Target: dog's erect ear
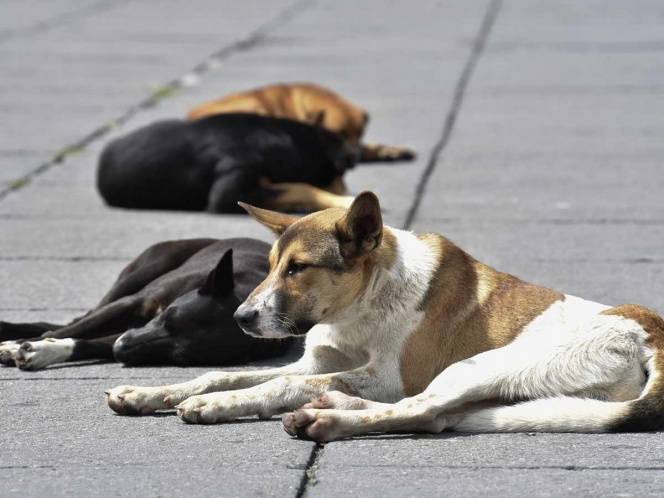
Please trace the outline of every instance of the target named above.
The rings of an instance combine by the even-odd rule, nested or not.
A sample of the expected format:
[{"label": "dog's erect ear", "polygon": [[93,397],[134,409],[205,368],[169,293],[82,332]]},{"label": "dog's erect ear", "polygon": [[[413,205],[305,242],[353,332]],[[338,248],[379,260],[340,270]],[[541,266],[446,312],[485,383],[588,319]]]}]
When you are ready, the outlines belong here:
[{"label": "dog's erect ear", "polygon": [[199,290],[200,295],[221,296],[228,294],[234,288],[233,267],[233,250],[229,248],[222,256],[214,269],[208,275],[206,282]]},{"label": "dog's erect ear", "polygon": [[280,235],[292,224],[299,219],[299,217],[256,207],[243,202],[238,202],[238,205],[244,209],[251,216],[260,223],[268,228],[278,235]]},{"label": "dog's erect ear", "polygon": [[337,232],[340,242],[342,256],[351,258],[371,251],[380,245],[383,229],[382,216],[379,201],[376,195],[368,191],[359,194],[352,203],[347,213],[336,225]]}]

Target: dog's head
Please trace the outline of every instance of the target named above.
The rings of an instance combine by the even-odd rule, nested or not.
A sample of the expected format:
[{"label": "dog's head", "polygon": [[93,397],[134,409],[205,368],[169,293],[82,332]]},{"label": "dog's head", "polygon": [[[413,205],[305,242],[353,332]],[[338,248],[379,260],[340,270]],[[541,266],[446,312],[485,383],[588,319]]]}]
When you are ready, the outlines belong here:
[{"label": "dog's head", "polygon": [[360,151],[359,139],[349,139],[345,130],[335,130],[325,125],[326,111],[322,110],[314,114],[316,115],[308,120],[316,131],[318,136],[318,141],[325,157],[331,162],[334,169],[337,173],[342,174],[347,170],[354,168],[360,157],[361,149]]},{"label": "dog's head", "polygon": [[201,287],[181,295],[143,327],[128,330],[114,344],[114,355],[118,361],[131,365],[144,364],[179,364],[183,365],[224,363],[227,355],[229,361],[239,358],[251,347],[251,340],[239,329],[232,316],[240,302],[234,291],[234,283],[232,250],[228,250],[220,259],[216,267],[209,273],[205,282]]},{"label": "dog's head", "polygon": [[234,315],[241,328],[250,335],[275,338],[305,334],[317,323],[335,323],[344,319],[348,309],[364,292],[372,277],[375,265],[387,258],[390,251],[386,246],[380,208],[377,197],[372,192],[364,192],[357,197],[349,209],[333,208],[311,214],[301,218],[241,204],[254,218],[280,236],[273,246],[269,256],[270,270],[268,276],[249,296]]}]

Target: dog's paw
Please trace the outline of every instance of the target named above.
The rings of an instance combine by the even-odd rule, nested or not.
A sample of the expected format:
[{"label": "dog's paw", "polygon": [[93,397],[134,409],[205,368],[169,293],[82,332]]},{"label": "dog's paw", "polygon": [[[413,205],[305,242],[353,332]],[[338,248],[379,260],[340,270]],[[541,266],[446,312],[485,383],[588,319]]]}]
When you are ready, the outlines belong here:
[{"label": "dog's paw", "polygon": [[172,408],[173,406],[169,401],[171,398],[172,394],[167,388],[161,387],[141,387],[124,385],[116,387],[105,392],[107,399],[108,406],[114,411],[119,414],[128,415],[145,415],[153,413],[158,410]]},{"label": "dog's paw", "polygon": [[18,369],[32,371],[42,369],[50,365],[66,361],[71,357],[75,342],[73,339],[59,339],[50,338],[37,341],[26,341],[21,344],[14,356],[14,360]]},{"label": "dog's paw", "polygon": [[289,413],[283,415],[282,420],[283,428],[289,435],[322,443],[332,441],[344,437],[340,429],[340,424],[339,420],[331,410],[300,409],[296,411]]},{"label": "dog's paw", "polygon": [[21,343],[17,341],[9,340],[11,341],[5,341],[0,343],[0,364],[7,366],[15,366],[15,356],[21,345]]},{"label": "dog's paw", "polygon": [[188,398],[176,406],[177,415],[185,422],[195,424],[212,424],[222,422],[233,418],[227,409],[224,409],[224,404],[219,398],[221,393],[213,393],[206,395],[199,395]]}]

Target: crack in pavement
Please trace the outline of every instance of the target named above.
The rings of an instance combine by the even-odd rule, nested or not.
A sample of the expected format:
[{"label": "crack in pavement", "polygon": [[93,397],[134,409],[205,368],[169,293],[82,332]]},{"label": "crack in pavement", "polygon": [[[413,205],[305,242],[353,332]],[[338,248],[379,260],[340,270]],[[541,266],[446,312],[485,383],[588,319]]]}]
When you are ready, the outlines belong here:
[{"label": "crack in pavement", "polygon": [[315,443],[312,449],[307,462],[299,485],[294,498],[303,498],[306,494],[310,486],[314,486],[317,482],[316,474],[324,449],[324,445],[320,443]]},{"label": "crack in pavement", "polygon": [[134,258],[130,256],[58,256],[0,256],[0,261],[51,261],[74,262],[85,262],[114,261],[130,261]]},{"label": "crack in pavement", "polygon": [[[484,14],[479,31],[476,37],[470,54],[455,88],[452,104],[447,113],[441,136],[432,149],[428,163],[416,187],[414,199],[402,228],[409,229],[417,213],[428,182],[437,164],[442,151],[449,142],[457,117],[460,111],[464,95],[475,67],[483,51],[488,37],[502,4],[502,0],[491,0]],[[316,443],[312,449],[301,481],[294,498],[301,498],[306,496],[308,489],[317,483],[316,473],[322,457],[325,444]]]},{"label": "crack in pavement", "polygon": [[446,116],[440,138],[435,144],[430,154],[428,163],[416,187],[414,199],[406,217],[403,228],[410,229],[419,208],[428,183],[439,161],[440,156],[450,140],[458,116],[462,106],[465,93],[475,68],[485,48],[487,40],[502,5],[502,0],[491,0],[483,17],[479,32],[474,41],[470,55],[464,67],[454,90],[452,104]]}]

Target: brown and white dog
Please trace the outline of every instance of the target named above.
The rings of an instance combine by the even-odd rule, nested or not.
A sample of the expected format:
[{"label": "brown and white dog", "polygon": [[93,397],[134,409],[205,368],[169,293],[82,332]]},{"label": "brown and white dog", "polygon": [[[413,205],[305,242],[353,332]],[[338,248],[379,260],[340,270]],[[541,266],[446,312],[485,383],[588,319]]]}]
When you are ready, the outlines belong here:
[{"label": "brown and white dog", "polygon": [[202,103],[191,110],[187,117],[192,120],[223,113],[233,113],[244,112],[294,120],[318,126],[340,135],[352,146],[360,146],[360,162],[411,160],[416,156],[413,151],[402,147],[374,144],[360,143],[369,120],[367,111],[343,98],[331,90],[312,83],[280,83],[231,94],[216,100]]},{"label": "brown and white dog", "polygon": [[273,338],[307,334],[304,356],[296,363],[276,369],[227,373],[213,372],[185,383],[159,387],[120,386],[108,391],[108,405],[118,413],[148,413],[172,407],[188,423],[215,423],[253,415],[269,417],[276,413],[302,408],[283,417],[284,425],[289,434],[324,441],[377,431],[439,432],[445,429],[468,431],[543,431],[584,432],[653,430],[664,426],[664,321],[654,312],[633,304],[613,308],[530,284],[481,264],[441,235],[417,234],[383,226],[377,197],[366,192],[356,198],[350,209],[333,208],[300,218],[246,206],[248,213],[281,236],[270,252],[270,273],[237,310],[235,319],[250,335]]}]

